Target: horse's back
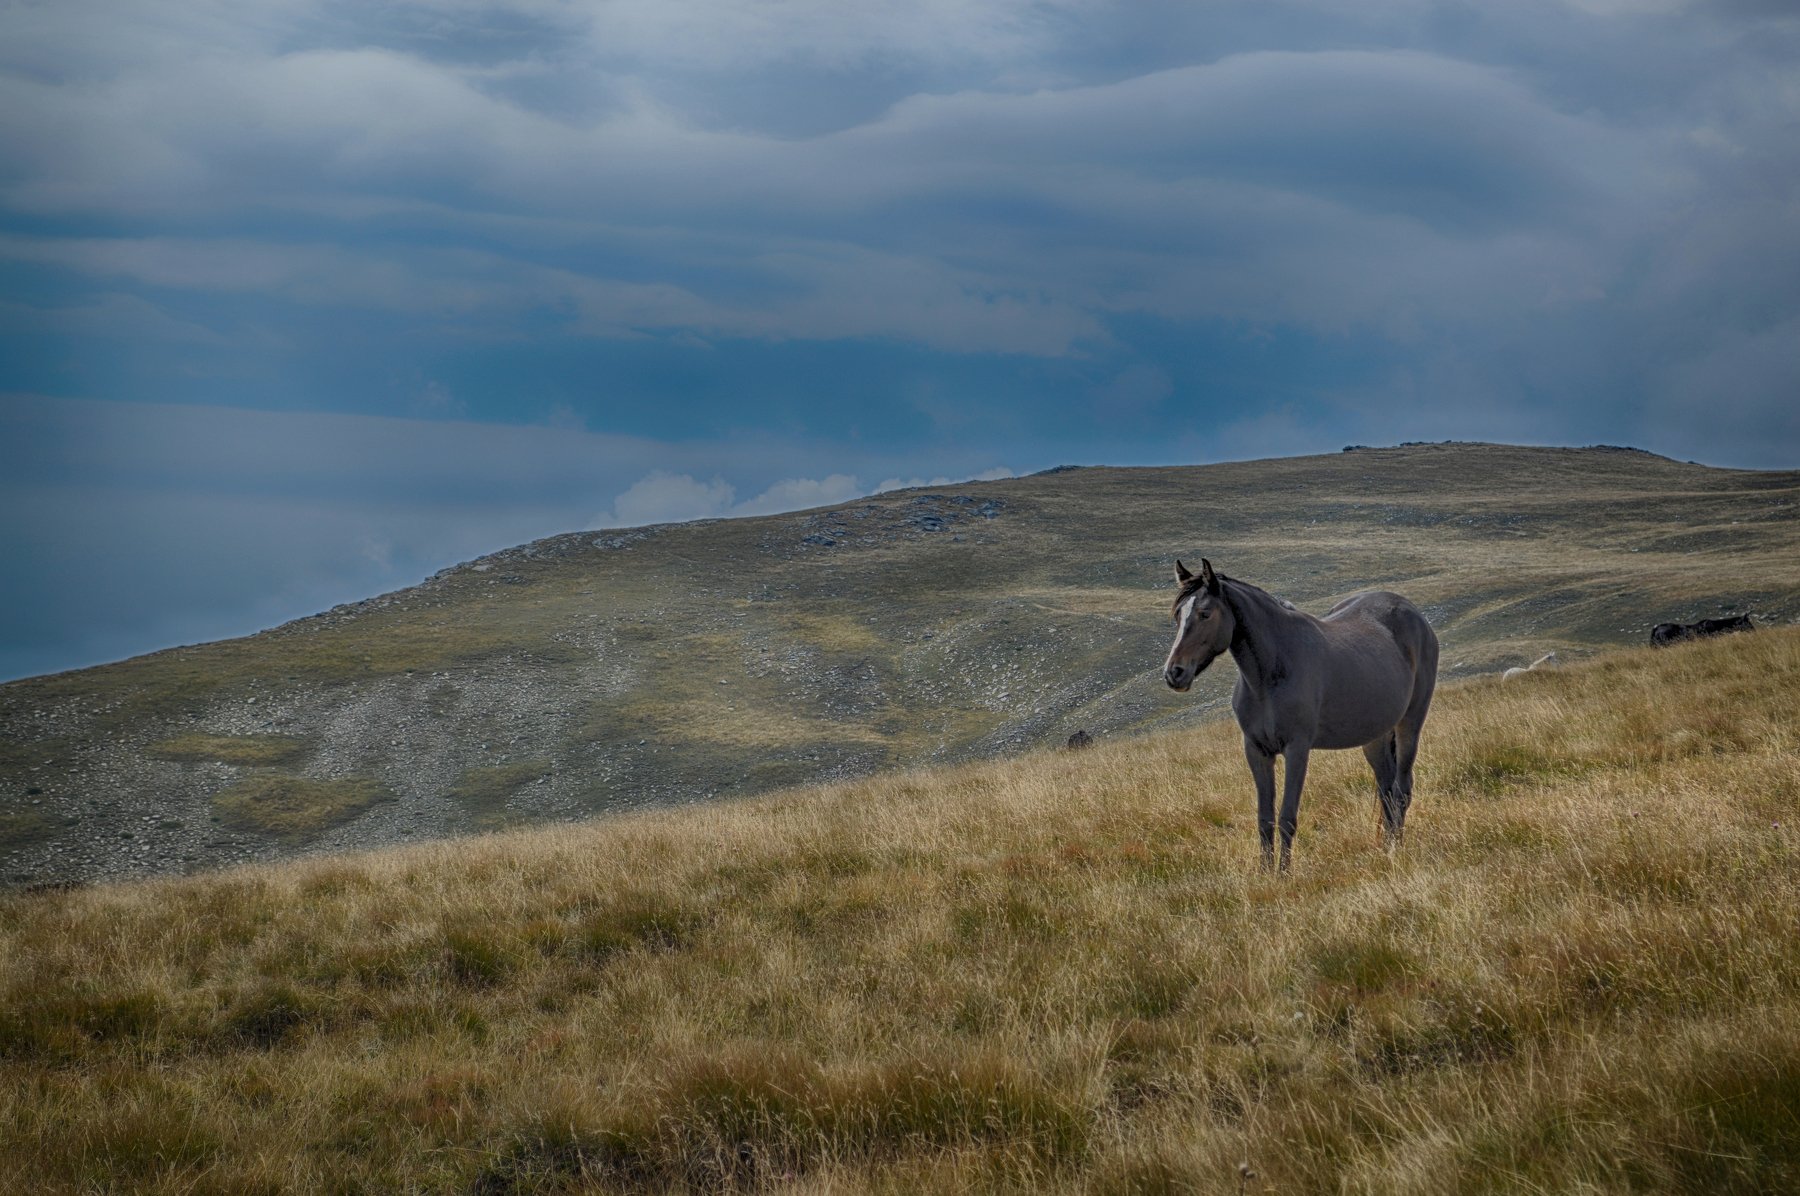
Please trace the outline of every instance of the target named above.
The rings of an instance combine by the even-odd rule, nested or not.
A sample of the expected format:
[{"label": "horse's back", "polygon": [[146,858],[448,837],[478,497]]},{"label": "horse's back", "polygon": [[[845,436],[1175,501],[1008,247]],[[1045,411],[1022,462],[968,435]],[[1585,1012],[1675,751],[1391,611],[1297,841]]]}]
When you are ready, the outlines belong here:
[{"label": "horse's back", "polygon": [[1384,590],[1356,594],[1335,605],[1319,623],[1330,645],[1319,746],[1340,747],[1364,743],[1404,719],[1422,720],[1435,688],[1439,646],[1434,632],[1418,607],[1404,597]]},{"label": "horse's back", "polygon": [[1330,625],[1334,624],[1347,628],[1360,624],[1382,628],[1414,667],[1427,664],[1434,675],[1437,661],[1437,638],[1428,621],[1416,605],[1402,595],[1387,591],[1364,591],[1346,598],[1330,609],[1320,622]]}]

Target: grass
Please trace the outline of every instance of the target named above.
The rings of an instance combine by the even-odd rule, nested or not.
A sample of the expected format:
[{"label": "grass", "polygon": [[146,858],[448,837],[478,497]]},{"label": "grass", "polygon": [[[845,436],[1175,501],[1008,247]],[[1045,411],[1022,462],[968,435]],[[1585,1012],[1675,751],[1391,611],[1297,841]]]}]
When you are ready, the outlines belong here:
[{"label": "grass", "polygon": [[0,898],[0,1189],[55,1192],[1232,1192],[1247,1161],[1251,1193],[1776,1192],[1800,1186],[1800,837],[1800,633],[1784,631],[1612,656],[1517,682],[1449,685],[1428,725],[1406,849],[1381,853],[1372,790],[1357,752],[1315,756],[1293,874],[1260,873],[1247,775],[1228,726],[647,815],[177,880]]},{"label": "grass", "polygon": [[0,811],[0,843],[19,845],[38,842],[49,839],[55,834],[56,825],[51,819],[36,811]]},{"label": "grass", "polygon": [[214,796],[212,804],[218,818],[227,826],[266,834],[289,843],[303,843],[336,826],[346,823],[379,803],[395,800],[393,795],[384,785],[366,778],[351,777],[320,780],[270,772],[246,777]]},{"label": "grass", "polygon": [[474,768],[465,772],[446,795],[461,809],[471,829],[497,829],[517,820],[509,805],[509,799],[522,788],[549,775],[553,768],[548,760],[536,759],[500,765]]},{"label": "grass", "polygon": [[146,754],[159,759],[181,762],[215,762],[247,766],[271,766],[292,763],[307,752],[308,744],[304,739],[276,734],[264,734],[240,736],[190,733],[159,741],[146,749]]}]

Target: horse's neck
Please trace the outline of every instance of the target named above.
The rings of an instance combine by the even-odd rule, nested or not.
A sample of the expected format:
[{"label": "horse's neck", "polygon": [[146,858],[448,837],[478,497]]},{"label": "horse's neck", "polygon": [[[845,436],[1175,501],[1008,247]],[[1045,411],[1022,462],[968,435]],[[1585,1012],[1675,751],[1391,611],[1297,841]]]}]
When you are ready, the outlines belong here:
[{"label": "horse's neck", "polygon": [[1284,669],[1284,637],[1280,634],[1284,621],[1297,616],[1271,595],[1257,587],[1225,578],[1222,583],[1237,624],[1230,650],[1241,674],[1253,689],[1260,691],[1273,673]]}]

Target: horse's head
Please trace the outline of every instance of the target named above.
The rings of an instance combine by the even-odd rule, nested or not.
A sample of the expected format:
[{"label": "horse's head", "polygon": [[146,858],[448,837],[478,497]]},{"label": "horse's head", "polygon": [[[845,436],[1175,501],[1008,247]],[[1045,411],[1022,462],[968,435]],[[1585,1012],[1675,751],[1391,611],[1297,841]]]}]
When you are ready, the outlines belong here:
[{"label": "horse's head", "polygon": [[1163,674],[1168,686],[1179,692],[1187,691],[1197,676],[1219,655],[1229,648],[1235,632],[1235,616],[1223,593],[1221,583],[1208,561],[1203,559],[1200,574],[1192,574],[1177,560],[1176,577],[1181,588],[1173,604],[1173,616],[1177,626],[1176,637],[1165,663]]}]

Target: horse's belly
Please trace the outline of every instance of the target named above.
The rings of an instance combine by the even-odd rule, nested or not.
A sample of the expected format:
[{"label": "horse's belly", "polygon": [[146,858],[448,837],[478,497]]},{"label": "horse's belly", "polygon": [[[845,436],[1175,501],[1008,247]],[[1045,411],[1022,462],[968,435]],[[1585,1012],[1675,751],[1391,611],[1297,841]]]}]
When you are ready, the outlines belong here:
[{"label": "horse's belly", "polygon": [[1413,685],[1410,670],[1399,669],[1365,685],[1340,687],[1327,694],[1321,709],[1314,746],[1327,749],[1358,747],[1382,738],[1400,722],[1411,702]]},{"label": "horse's belly", "polygon": [[1380,739],[1393,730],[1404,711],[1403,707],[1390,718],[1377,715],[1330,724],[1321,723],[1319,735],[1313,746],[1320,749],[1332,750],[1359,747]]}]

